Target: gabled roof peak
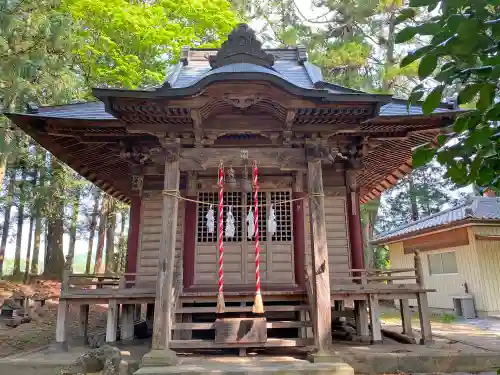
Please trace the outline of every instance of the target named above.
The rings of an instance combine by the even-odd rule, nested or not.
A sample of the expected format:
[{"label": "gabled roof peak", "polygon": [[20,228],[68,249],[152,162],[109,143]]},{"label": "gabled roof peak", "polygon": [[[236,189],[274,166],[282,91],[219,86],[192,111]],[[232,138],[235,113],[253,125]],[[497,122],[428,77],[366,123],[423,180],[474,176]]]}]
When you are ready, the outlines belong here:
[{"label": "gabled roof peak", "polygon": [[270,69],[274,64],[274,56],[265,52],[262,48],[261,42],[257,40],[255,33],[247,24],[239,24],[228,37],[227,41],[223,43],[217,54],[209,57],[210,65],[212,69],[218,68],[229,64],[240,63],[249,63],[262,66]]}]

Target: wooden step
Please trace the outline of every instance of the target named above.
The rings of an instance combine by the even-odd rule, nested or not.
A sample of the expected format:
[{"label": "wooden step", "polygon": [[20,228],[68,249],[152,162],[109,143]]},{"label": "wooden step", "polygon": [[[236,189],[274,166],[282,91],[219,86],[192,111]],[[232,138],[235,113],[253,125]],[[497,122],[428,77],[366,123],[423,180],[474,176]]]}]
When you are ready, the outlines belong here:
[{"label": "wooden step", "polygon": [[248,347],[252,348],[263,347],[300,347],[314,345],[314,339],[286,339],[268,338],[266,343],[256,344],[249,344],[243,343],[239,344],[229,343],[216,343],[212,340],[172,340],[169,346],[173,349],[206,349],[229,348],[244,348]]},{"label": "wooden step", "polygon": [[[271,322],[267,321],[267,329],[286,328],[295,328],[312,327],[312,322],[308,321],[279,321]],[[173,330],[210,330],[215,328],[214,322],[198,323],[174,323]]]},{"label": "wooden step", "polygon": [[[289,305],[291,306],[283,305],[278,305],[274,306],[270,305],[268,306],[264,306],[264,310],[267,312],[284,312],[305,311],[309,310],[309,306],[305,305]],[[193,313],[216,313],[216,307],[215,306],[211,307],[187,307],[177,308],[176,311],[177,314]],[[252,312],[252,306],[226,306],[224,312],[230,313],[235,312]]]}]

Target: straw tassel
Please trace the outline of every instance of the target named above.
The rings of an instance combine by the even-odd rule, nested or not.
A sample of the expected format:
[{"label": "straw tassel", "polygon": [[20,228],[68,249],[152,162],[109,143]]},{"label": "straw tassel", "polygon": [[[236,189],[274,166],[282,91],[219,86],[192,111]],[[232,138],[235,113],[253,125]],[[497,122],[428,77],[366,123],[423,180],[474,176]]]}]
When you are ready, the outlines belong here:
[{"label": "straw tassel", "polygon": [[224,201],[223,203],[224,185],[224,172],[222,162],[219,168],[219,182],[218,180],[219,188],[219,272],[218,291],[216,311],[218,313],[223,313],[225,309],[225,304],[223,292],[224,282],[224,274],[223,269],[224,259],[223,261],[224,251],[223,235],[224,231],[223,216]]},{"label": "straw tassel", "polygon": [[254,198],[254,217],[255,239],[255,256],[256,254],[255,262],[256,290],[252,312],[256,314],[264,314],[264,308],[263,301],[261,293],[260,278],[260,255],[259,232],[259,215],[258,208],[259,204],[258,195],[259,191],[258,178],[258,171],[257,162],[253,160],[253,176]]}]

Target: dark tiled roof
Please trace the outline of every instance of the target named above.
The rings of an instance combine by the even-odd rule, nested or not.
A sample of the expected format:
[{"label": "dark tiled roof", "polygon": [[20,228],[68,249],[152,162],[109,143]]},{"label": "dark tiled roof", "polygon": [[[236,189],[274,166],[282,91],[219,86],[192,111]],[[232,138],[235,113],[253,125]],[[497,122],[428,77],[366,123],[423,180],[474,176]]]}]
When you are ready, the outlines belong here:
[{"label": "dark tiled roof", "polygon": [[458,206],[421,219],[399,227],[391,231],[382,234],[373,240],[377,243],[386,243],[397,237],[407,235],[415,232],[437,227],[455,222],[461,221],[466,219],[481,220],[496,220],[500,221],[500,197],[474,197],[469,199],[464,203]]}]

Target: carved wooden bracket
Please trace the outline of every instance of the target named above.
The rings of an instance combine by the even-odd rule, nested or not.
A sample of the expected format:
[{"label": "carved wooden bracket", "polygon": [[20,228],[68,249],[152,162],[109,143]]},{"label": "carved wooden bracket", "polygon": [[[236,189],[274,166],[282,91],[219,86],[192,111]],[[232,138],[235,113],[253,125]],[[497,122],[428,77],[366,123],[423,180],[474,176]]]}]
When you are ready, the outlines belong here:
[{"label": "carved wooden bracket", "polygon": [[255,33],[247,24],[239,24],[228,37],[228,40],[223,43],[217,54],[209,57],[210,66],[214,69],[227,65],[237,63],[248,63],[262,66],[270,68],[274,65],[274,56],[265,52],[262,48],[261,44],[256,38]]},{"label": "carved wooden bracket", "polygon": [[238,108],[243,109],[247,108],[265,99],[264,95],[256,93],[256,94],[243,95],[239,95],[226,93],[222,97],[223,101]]},{"label": "carved wooden bracket", "polygon": [[142,195],[143,186],[144,182],[144,177],[141,175],[132,175],[132,190],[138,192],[140,196],[141,195]]}]

